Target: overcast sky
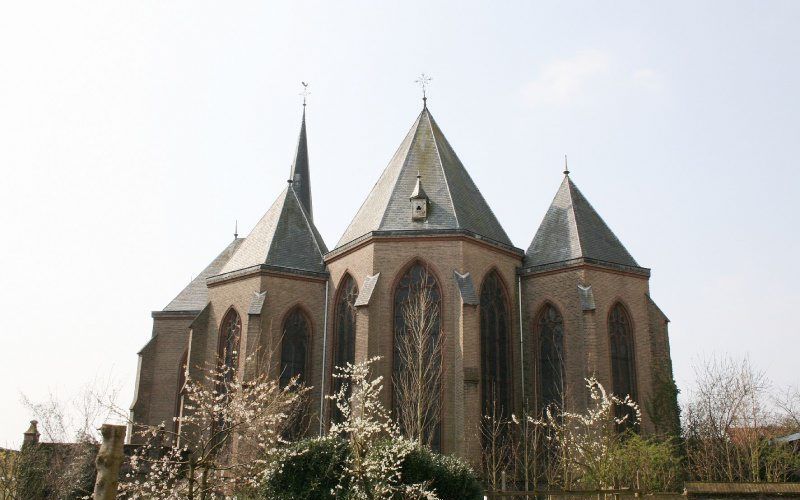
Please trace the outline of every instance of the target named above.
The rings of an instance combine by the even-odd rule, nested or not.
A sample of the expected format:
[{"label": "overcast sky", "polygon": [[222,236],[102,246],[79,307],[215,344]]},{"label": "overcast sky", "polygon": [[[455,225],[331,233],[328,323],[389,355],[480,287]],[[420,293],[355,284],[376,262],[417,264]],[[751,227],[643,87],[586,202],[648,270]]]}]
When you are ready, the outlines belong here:
[{"label": "overcast sky", "polygon": [[311,82],[308,124],[315,220],[329,247],[334,245],[418,114],[422,102],[414,81],[422,71],[432,75],[429,108],[516,246],[527,248],[561,180],[565,152],[576,183],[641,265],[652,268],[651,294],[669,318],[676,380],[685,393],[693,383],[692,361],[716,352],[749,357],[780,386],[797,383],[800,295],[798,213],[800,138],[800,2],[645,2],[318,2],[99,1],[93,2],[4,2],[0,7],[0,253],[4,269],[0,283],[0,445],[18,443],[30,417],[19,401],[22,393],[39,400],[52,390],[66,399],[91,379],[114,377],[124,384],[121,404],[131,404],[137,352],[151,337],[151,311],[161,309],[231,240],[235,219],[245,235],[285,186],[300,121],[300,80]]}]

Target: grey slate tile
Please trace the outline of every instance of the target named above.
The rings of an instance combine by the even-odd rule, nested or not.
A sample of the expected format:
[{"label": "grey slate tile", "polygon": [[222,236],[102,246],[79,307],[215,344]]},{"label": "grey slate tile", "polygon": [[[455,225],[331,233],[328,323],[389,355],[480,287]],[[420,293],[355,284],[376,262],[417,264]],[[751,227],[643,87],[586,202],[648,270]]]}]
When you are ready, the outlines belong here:
[{"label": "grey slate tile", "polygon": [[[426,107],[420,114],[393,157],[336,246],[337,248],[373,231],[407,231],[466,230],[512,247],[510,240]],[[409,199],[415,191],[418,172],[428,199],[428,217],[418,222],[412,219]]]},{"label": "grey slate tile", "polygon": [[566,175],[561,185],[526,253],[525,268],[584,258],[628,266],[640,267],[569,177]]}]

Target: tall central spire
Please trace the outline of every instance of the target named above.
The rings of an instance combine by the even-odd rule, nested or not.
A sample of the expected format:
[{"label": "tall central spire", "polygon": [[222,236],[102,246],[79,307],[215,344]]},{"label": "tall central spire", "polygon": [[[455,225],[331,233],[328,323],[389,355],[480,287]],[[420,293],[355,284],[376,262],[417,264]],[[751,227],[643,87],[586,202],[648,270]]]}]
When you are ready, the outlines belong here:
[{"label": "tall central spire", "polygon": [[301,126],[295,156],[291,168],[289,180],[292,182],[292,186],[309,218],[313,220],[312,203],[310,184],[310,177],[306,127],[306,112],[305,95],[304,100]]}]

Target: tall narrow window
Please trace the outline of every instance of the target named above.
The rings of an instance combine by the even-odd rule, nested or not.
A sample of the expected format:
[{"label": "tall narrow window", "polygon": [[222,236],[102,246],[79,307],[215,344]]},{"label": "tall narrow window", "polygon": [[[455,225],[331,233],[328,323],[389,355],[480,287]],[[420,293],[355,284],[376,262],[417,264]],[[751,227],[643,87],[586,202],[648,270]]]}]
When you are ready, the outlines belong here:
[{"label": "tall narrow window", "polygon": [[609,329],[612,372],[612,389],[614,394],[623,397],[629,395],[635,399],[635,358],[631,323],[627,312],[622,304],[618,303],[612,309],[609,318]]},{"label": "tall narrow window", "polygon": [[220,331],[219,356],[219,362],[222,375],[222,380],[220,380],[220,392],[228,393],[229,384],[233,381],[238,365],[239,360],[238,355],[242,326],[240,318],[237,312],[231,308],[227,313],[223,319]]},{"label": "tall narrow window", "polygon": [[[333,372],[338,367],[342,367],[355,362],[356,319],[355,301],[358,295],[358,289],[354,279],[347,273],[340,283],[335,308],[335,322]],[[339,378],[334,378],[332,384],[332,393],[336,393],[342,388],[343,380]],[[331,404],[332,421],[338,421],[342,418],[335,404]]]},{"label": "tall narrow window", "polygon": [[295,308],[287,317],[284,323],[282,331],[283,336],[281,346],[281,364],[280,383],[283,388],[290,382],[293,377],[297,377],[300,383],[304,382],[305,378],[307,349],[310,326],[309,322],[306,316],[299,308]]},{"label": "tall narrow window", "polygon": [[184,352],[179,362],[178,370],[175,406],[175,417],[173,429],[176,435],[180,433],[180,418],[182,415],[182,411],[184,391],[185,387],[188,361],[188,348]]},{"label": "tall narrow window", "polygon": [[564,345],[563,318],[557,309],[552,304],[546,304],[539,313],[537,321],[537,345],[538,349],[537,364],[539,407],[541,412],[551,404],[562,406],[564,387]]},{"label": "tall narrow window", "polygon": [[483,415],[494,418],[507,418],[511,412],[511,384],[509,350],[510,325],[507,296],[502,281],[496,272],[492,272],[486,278],[481,288],[480,299],[480,318],[482,405]]},{"label": "tall narrow window", "polygon": [[[632,329],[628,313],[622,304],[618,303],[611,310],[608,327],[610,342],[612,382],[612,392],[619,397],[629,396],[636,401],[635,364],[635,355]],[[629,406],[616,405],[616,413],[618,418],[628,417],[618,428],[620,431],[631,428],[635,418],[633,411]]]},{"label": "tall narrow window", "polygon": [[429,445],[438,451],[441,445],[441,418],[442,356],[443,336],[441,330],[441,293],[436,279],[424,264],[416,263],[402,276],[394,292],[394,369],[393,378],[394,400],[394,413],[402,431],[408,436]]}]

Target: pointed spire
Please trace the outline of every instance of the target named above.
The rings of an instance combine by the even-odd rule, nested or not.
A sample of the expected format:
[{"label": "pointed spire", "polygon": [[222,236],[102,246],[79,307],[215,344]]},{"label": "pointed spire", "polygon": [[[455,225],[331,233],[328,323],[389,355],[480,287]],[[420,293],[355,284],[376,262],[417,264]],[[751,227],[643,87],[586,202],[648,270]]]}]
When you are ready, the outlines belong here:
[{"label": "pointed spire", "polygon": [[416,179],[416,183],[409,200],[420,199],[426,199],[427,195],[422,187],[421,180],[421,174],[418,169]]},{"label": "pointed spire", "polygon": [[406,136],[339,241],[337,248],[373,231],[421,231],[418,218],[409,217],[409,195],[415,192],[417,183],[422,191],[421,176],[425,177],[424,190],[427,201],[424,230],[434,232],[442,230],[449,231],[455,230],[468,232],[507,246],[513,245],[489,206],[434,119],[429,109],[424,109],[420,113]]},{"label": "pointed spire", "polygon": [[303,94],[303,109],[301,125],[295,156],[290,171],[290,181],[301,203],[309,218],[313,219],[311,192],[310,185],[309,159],[308,155],[306,125],[306,98],[309,94],[307,89],[308,84],[303,82],[304,89]]},{"label": "pointed spire", "polygon": [[569,176],[570,172],[568,167],[567,156],[565,153],[565,164],[563,173],[565,176]]},{"label": "pointed spire", "polygon": [[427,88],[432,80],[432,78],[428,76],[423,72],[415,82],[421,87],[423,95],[423,109],[427,109]]},{"label": "pointed spire", "polygon": [[580,191],[570,177],[566,174],[553,200],[526,253],[525,267],[531,267],[581,259],[585,259],[633,267],[640,267],[620,241]]}]

